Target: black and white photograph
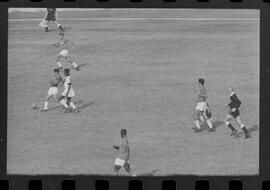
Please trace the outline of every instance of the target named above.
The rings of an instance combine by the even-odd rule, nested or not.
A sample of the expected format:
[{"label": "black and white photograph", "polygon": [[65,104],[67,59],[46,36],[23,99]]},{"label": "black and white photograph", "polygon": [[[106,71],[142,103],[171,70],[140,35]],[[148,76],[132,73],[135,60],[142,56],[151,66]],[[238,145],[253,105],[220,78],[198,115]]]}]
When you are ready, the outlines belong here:
[{"label": "black and white photograph", "polygon": [[260,10],[256,9],[153,9],[119,8],[98,9],[90,8],[8,8],[8,42],[7,161],[7,175],[78,175],[145,176],[197,175],[222,176],[259,175],[259,137],[260,125],[259,121],[260,73]]}]

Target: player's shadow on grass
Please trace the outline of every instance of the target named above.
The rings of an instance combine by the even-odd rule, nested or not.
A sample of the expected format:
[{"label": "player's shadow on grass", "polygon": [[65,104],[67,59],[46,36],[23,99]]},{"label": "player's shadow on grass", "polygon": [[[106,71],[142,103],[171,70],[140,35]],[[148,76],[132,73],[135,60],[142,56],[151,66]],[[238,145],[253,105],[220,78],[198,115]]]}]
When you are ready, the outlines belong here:
[{"label": "player's shadow on grass", "polygon": [[79,109],[83,109],[88,107],[89,106],[93,105],[95,102],[88,102],[90,103],[86,103],[80,106],[78,106]]},{"label": "player's shadow on grass", "polygon": [[[48,111],[55,110],[55,109],[63,107],[64,106],[60,104],[60,105],[55,106],[48,109]],[[73,102],[75,103],[73,104],[79,104],[83,103],[83,100],[78,100]]]},{"label": "player's shadow on grass", "polygon": [[217,128],[223,125],[225,125],[225,122],[224,121],[216,120],[218,121],[213,121],[213,123],[212,123],[214,128],[216,129]]},{"label": "player's shadow on grass", "polygon": [[[63,27],[63,32],[67,32],[66,31],[71,29],[73,27]],[[59,31],[61,31],[57,28],[53,28],[55,29],[49,29],[50,32]]]}]

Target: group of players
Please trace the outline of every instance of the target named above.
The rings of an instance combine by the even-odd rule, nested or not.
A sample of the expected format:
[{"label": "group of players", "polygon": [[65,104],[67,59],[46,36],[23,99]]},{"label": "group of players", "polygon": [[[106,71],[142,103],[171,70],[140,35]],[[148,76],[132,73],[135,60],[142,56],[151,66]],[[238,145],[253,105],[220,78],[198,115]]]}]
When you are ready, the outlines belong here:
[{"label": "group of players", "polygon": [[[69,63],[79,72],[80,68],[78,64],[74,61],[72,59],[69,55],[69,49],[74,47],[73,43],[69,40],[68,39],[64,39],[64,30],[60,24],[56,21],[56,8],[48,8],[47,13],[45,17],[39,25],[43,27],[45,27],[45,32],[49,32],[48,25],[47,25],[49,21],[52,21],[58,26],[59,30],[59,42],[52,44],[56,47],[61,49],[61,50],[57,57],[57,64],[58,68],[53,69],[54,75],[54,79],[50,81],[50,87],[48,90],[46,98],[45,97],[44,107],[41,111],[43,112],[48,111],[48,102],[51,97],[54,97],[55,101],[59,101],[64,107],[65,109],[65,113],[71,112],[71,111],[75,112],[79,112],[79,110],[71,100],[75,95],[75,93],[71,83],[70,69],[67,68],[63,69],[61,62],[62,59],[64,59]],[[58,87],[62,82],[64,85],[64,89],[59,98],[57,97],[58,93]],[[62,71],[63,70],[64,77],[61,76],[60,71]]]},{"label": "group of players", "polygon": [[[194,131],[196,133],[203,131],[201,125],[205,120],[209,128],[209,132],[215,132],[215,130],[212,123],[213,116],[212,115],[211,109],[209,105],[206,100],[207,96],[207,91],[205,87],[205,80],[201,78],[199,80],[198,78],[199,87],[199,91],[195,94],[197,94],[197,103],[194,115],[195,126]],[[230,96],[229,99],[230,101],[224,106],[229,107],[229,111],[225,119],[225,125],[231,129],[232,131],[231,136],[235,136],[237,135],[237,131],[236,129],[231,123],[232,120],[235,119],[237,123],[243,131],[246,139],[251,138],[250,134],[245,126],[242,122],[240,118],[240,112],[239,110],[241,103],[240,99],[237,96],[233,87],[229,87]]]},{"label": "group of players", "polygon": [[[53,69],[54,75],[54,80],[50,81],[51,85],[44,103],[44,107],[41,111],[48,111],[48,100],[52,97],[63,105],[66,113],[71,111],[75,112],[79,112],[79,110],[71,100],[75,95],[74,89],[72,87],[71,82],[70,69],[66,68],[64,70],[60,60],[64,58],[68,62],[78,71],[80,70],[79,65],[74,62],[69,55],[69,46],[73,49],[74,45],[70,40],[64,39],[64,31],[62,27],[56,20],[56,8],[48,8],[46,16],[39,26],[45,27],[45,32],[49,31],[47,23],[52,20],[59,28],[59,41],[53,45],[56,47],[60,47],[61,50],[57,58],[57,64],[58,68]],[[209,132],[215,132],[215,129],[212,123],[213,116],[209,105],[206,100],[207,98],[207,91],[205,85],[205,80],[201,78],[202,79],[198,79],[199,91],[196,93],[197,97],[197,103],[194,115],[195,127],[193,132],[198,133],[202,131],[202,125],[205,121],[209,128]],[[237,134],[237,130],[232,126],[231,121],[234,118],[243,131],[246,139],[251,137],[250,134],[245,126],[241,121],[239,108],[241,104],[240,100],[236,94],[233,87],[229,87],[230,95],[228,104],[224,105],[229,107],[229,111],[225,119],[225,125],[230,128],[232,132],[230,136],[234,136]],[[132,172],[130,167],[129,158],[130,152],[127,135],[127,130],[122,128],[120,132],[121,140],[119,146],[112,146],[118,150],[118,155],[115,161],[115,165],[114,170],[115,174],[118,175],[120,168],[124,167],[127,173],[131,175],[136,176],[135,172]],[[60,83],[64,83],[64,89],[59,98],[57,97],[58,91],[58,86]],[[152,171],[143,175],[153,175],[157,170]],[[61,76],[60,73],[63,69],[64,77]]]}]

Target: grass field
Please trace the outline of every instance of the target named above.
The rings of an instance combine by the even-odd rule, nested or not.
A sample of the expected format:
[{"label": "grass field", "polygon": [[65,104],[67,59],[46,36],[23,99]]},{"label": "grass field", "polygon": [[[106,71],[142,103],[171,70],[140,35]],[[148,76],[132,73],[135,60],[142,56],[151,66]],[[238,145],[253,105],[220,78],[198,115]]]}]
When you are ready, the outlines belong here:
[{"label": "grass field", "polygon": [[[60,22],[64,27],[72,27],[66,31],[66,37],[74,42],[76,48],[69,53],[80,64],[85,64],[80,71],[71,70],[72,83],[76,93],[74,100],[81,109],[80,113],[65,113],[58,103],[51,101],[48,106],[54,109],[44,113],[31,109],[32,102],[42,106],[52,75],[52,69],[56,67],[56,58],[59,52],[52,44],[56,42],[58,36],[55,26],[52,25],[53,31],[46,33],[38,26],[39,20],[9,21],[8,78],[8,113],[7,170],[8,174],[96,174],[109,175],[113,174],[114,160],[117,154],[111,146],[120,142],[120,128],[127,128],[131,152],[131,167],[139,174],[158,168],[157,175],[191,174],[198,175],[253,175],[259,173],[259,16],[257,11],[249,10],[222,10],[218,11],[190,10],[174,10],[150,11],[142,10],[124,11],[102,10],[83,12],[59,12]],[[209,96],[208,100],[213,109],[216,132],[211,134],[205,130],[200,134],[193,133],[194,122],[192,116],[196,103],[196,97],[194,93],[198,88],[196,80],[201,77],[205,78]],[[245,140],[241,132],[239,138],[231,138],[229,129],[224,126],[223,121],[227,112],[223,105],[228,101],[229,93],[227,89],[228,85],[234,85],[242,101],[241,112],[242,119],[251,133],[252,139]],[[10,19],[35,18],[42,18],[41,13],[23,13],[15,12],[10,14]],[[146,19],[123,20],[117,19],[130,17],[135,18],[183,18],[178,20]],[[79,18],[110,18],[110,20],[81,20]],[[220,18],[219,20],[211,19],[192,20],[187,18]],[[65,18],[77,18],[78,20],[65,20]],[[71,67],[68,63],[62,63],[66,67]],[[225,18],[240,18],[235,20]],[[126,175],[122,169],[121,174]]]}]

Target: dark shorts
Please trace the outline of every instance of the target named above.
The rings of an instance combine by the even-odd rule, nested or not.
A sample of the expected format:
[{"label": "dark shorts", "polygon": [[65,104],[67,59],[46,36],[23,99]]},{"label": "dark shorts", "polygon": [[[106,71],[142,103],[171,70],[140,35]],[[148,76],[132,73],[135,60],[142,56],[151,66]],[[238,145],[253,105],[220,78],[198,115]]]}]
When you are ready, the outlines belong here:
[{"label": "dark shorts", "polygon": [[238,118],[236,117],[240,116],[240,112],[239,109],[236,109],[234,112],[230,110],[229,115],[230,115],[234,118]]},{"label": "dark shorts", "polygon": [[56,17],[55,14],[51,15],[52,14],[48,14],[45,19],[47,21],[56,21]]}]

